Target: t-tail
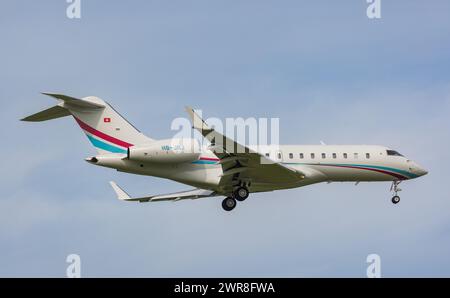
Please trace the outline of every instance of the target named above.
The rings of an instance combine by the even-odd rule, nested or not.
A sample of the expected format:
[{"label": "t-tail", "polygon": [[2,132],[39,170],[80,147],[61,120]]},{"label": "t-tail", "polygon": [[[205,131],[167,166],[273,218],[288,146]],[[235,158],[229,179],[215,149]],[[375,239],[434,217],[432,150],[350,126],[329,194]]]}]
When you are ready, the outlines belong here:
[{"label": "t-tail", "polygon": [[117,153],[127,153],[128,148],[137,145],[147,144],[153,142],[153,140],[144,135],[124,118],[111,106],[105,101],[97,97],[90,96],[80,99],[60,94],[46,93],[42,93],[58,100],[58,104],[55,106],[24,118],[22,121],[39,122],[69,116],[73,116],[92,144],[100,154]]}]

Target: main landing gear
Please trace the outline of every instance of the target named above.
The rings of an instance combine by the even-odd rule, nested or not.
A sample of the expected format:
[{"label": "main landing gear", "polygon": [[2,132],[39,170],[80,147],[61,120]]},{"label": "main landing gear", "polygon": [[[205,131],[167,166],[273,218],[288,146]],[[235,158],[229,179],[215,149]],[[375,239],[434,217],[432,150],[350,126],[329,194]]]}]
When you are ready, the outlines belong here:
[{"label": "main landing gear", "polygon": [[248,198],[249,194],[249,192],[247,188],[245,187],[240,187],[234,191],[233,196],[237,201],[241,201],[241,202]]},{"label": "main landing gear", "polygon": [[232,197],[228,197],[224,199],[222,203],[222,206],[225,211],[231,211],[235,208],[237,204],[236,200]]},{"label": "main landing gear", "polygon": [[393,204],[398,204],[400,201],[400,197],[398,196],[398,192],[399,192],[402,190],[397,186],[402,182],[397,180],[395,181],[393,181],[390,191],[393,192],[393,196],[394,195],[391,200]]},{"label": "main landing gear", "polygon": [[229,211],[233,210],[236,206],[238,201],[242,202],[243,201],[248,198],[249,194],[249,190],[245,187],[238,187],[232,194],[232,196],[225,198],[222,203],[222,206],[225,211]]}]

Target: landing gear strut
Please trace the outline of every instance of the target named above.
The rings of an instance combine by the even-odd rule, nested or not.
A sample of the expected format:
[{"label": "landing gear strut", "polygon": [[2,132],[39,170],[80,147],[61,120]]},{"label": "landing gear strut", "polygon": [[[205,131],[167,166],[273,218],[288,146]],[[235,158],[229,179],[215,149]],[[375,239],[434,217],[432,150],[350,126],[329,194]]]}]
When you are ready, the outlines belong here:
[{"label": "landing gear strut", "polygon": [[391,190],[389,191],[393,192],[394,195],[391,200],[393,204],[398,204],[400,201],[400,197],[398,196],[398,192],[402,191],[401,190],[398,186],[401,182],[401,181],[396,180],[392,182]]},{"label": "landing gear strut", "polygon": [[222,203],[222,206],[225,211],[231,211],[235,208],[237,203],[235,199],[231,197],[228,197],[224,199]]}]

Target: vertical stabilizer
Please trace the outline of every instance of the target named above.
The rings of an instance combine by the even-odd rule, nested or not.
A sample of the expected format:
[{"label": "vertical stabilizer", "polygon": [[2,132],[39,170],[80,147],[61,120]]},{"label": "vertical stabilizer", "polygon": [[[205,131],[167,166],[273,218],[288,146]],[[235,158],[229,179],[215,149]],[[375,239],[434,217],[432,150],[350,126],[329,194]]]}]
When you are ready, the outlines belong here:
[{"label": "vertical stabilizer", "polygon": [[105,101],[97,97],[91,96],[80,99],[60,94],[48,93],[43,93],[56,99],[60,102],[53,107],[27,117],[21,120],[35,122],[40,121],[44,121],[72,115],[81,128],[85,133],[92,144],[101,154],[110,153],[122,153],[126,154],[129,147],[137,144],[141,145],[154,141],[147,137],[138,130],[123,117],[110,105]]}]

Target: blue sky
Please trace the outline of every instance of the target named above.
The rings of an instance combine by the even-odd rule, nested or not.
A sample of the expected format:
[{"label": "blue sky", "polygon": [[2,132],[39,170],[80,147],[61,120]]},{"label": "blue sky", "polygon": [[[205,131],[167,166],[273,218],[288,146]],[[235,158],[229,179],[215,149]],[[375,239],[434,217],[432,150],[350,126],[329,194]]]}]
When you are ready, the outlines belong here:
[{"label": "blue sky", "polygon": [[[73,21],[66,17],[66,0],[26,1],[2,1],[0,12],[0,96],[2,100],[0,137],[3,141],[3,161],[0,170],[0,276],[65,276],[67,254],[76,253],[82,257],[82,276],[215,277],[251,276],[310,277],[365,276],[367,254],[376,253],[381,256],[383,276],[450,276],[450,202],[448,189],[450,88],[450,3],[446,1],[382,1],[382,20],[369,20],[366,16],[366,1],[250,1],[130,1],[82,0],[82,19]],[[230,214],[221,211],[219,198],[173,203],[145,204],[125,204],[116,199],[107,181],[114,180],[135,195],[162,193],[186,189],[183,185],[157,178],[128,175],[89,165],[83,159],[95,153],[72,119],[67,118],[39,124],[22,123],[17,119],[54,104],[52,99],[39,95],[43,91],[60,92],[80,97],[95,95],[107,100],[144,132],[154,138],[171,137],[170,125],[173,118],[185,116],[183,106],[190,105],[203,109],[205,117],[280,117],[280,142],[287,144],[317,144],[322,140],[330,144],[377,144],[389,146],[417,161],[431,172],[428,176],[403,184],[402,201],[397,207],[390,204],[389,183],[323,184],[298,189],[254,195]]]}]

